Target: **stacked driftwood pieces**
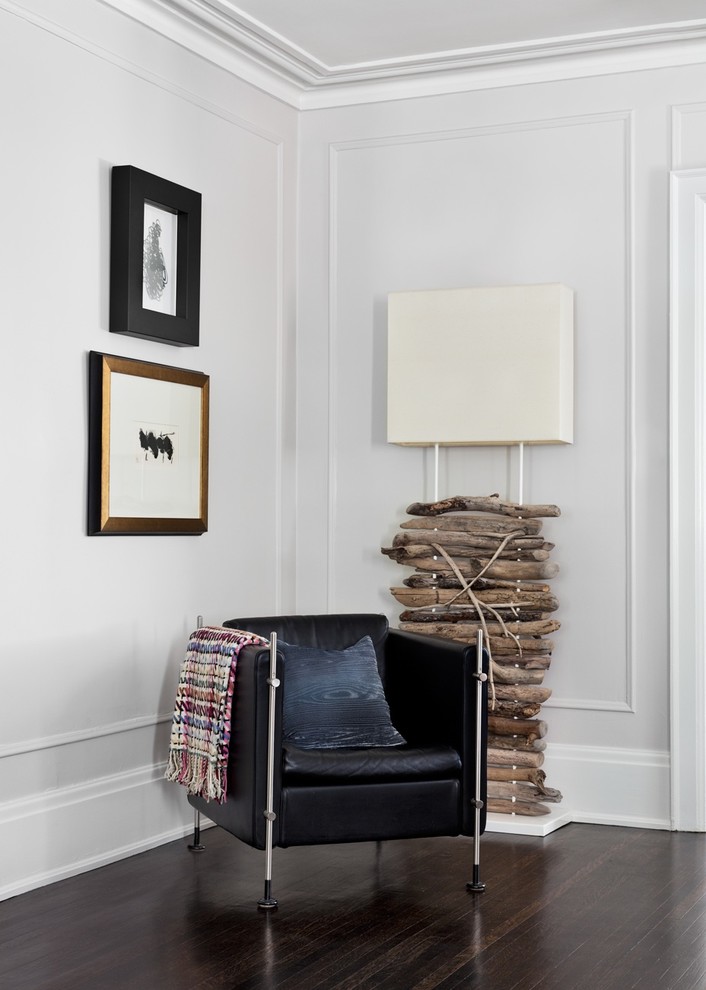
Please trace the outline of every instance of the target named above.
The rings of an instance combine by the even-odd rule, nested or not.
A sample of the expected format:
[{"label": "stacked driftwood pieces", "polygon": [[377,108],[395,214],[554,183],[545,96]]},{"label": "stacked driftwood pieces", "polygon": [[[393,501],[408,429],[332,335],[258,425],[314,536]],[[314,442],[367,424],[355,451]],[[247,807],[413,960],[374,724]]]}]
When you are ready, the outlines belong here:
[{"label": "stacked driftwood pieces", "polygon": [[549,637],[561,624],[552,616],[559,605],[547,582],[558,572],[558,565],[549,559],[554,546],[541,536],[542,518],[558,516],[561,510],[551,505],[520,505],[491,497],[455,497],[431,503],[413,503],[406,511],[411,518],[403,523],[390,548],[382,548],[382,553],[415,571],[391,592],[406,609],[400,614],[400,629],[472,643],[481,627],[491,659],[488,759],[488,811],[533,816],[551,813],[546,803],[561,801],[561,793],[545,786],[544,757],[547,723],[536,716],[552,692],[542,684],[555,644]]}]

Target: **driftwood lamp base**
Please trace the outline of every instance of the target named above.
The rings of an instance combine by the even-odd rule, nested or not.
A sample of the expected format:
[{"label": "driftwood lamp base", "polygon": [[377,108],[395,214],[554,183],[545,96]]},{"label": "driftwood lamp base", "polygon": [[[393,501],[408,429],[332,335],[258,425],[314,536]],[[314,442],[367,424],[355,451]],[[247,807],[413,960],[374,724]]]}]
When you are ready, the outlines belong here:
[{"label": "driftwood lamp base", "polygon": [[548,725],[539,717],[542,705],[552,693],[543,683],[555,649],[551,636],[561,627],[554,615],[559,605],[548,583],[558,572],[558,565],[550,559],[554,546],[541,535],[542,518],[560,516],[560,510],[554,505],[524,505],[500,500],[497,495],[481,497],[458,496],[430,503],[413,503],[391,547],[382,548],[383,554],[414,571],[390,592],[403,607],[399,627],[404,630],[472,643],[481,628],[491,659],[488,738],[488,812],[534,816],[552,813],[547,804],[562,801],[560,792],[546,786],[543,765]]}]

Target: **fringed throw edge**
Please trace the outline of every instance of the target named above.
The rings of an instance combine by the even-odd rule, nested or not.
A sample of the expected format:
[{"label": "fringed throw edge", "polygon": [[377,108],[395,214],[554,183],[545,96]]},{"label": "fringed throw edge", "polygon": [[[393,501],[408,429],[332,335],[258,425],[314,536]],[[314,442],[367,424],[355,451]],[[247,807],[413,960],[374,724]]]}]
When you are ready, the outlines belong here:
[{"label": "fringed throw edge", "polygon": [[206,626],[198,629],[190,635],[186,656],[181,666],[171,730],[169,753],[165,778],[185,786],[190,794],[223,803],[227,795],[227,772],[233,699],[238,653],[247,644],[269,645],[266,640],[252,633],[221,627]]}]

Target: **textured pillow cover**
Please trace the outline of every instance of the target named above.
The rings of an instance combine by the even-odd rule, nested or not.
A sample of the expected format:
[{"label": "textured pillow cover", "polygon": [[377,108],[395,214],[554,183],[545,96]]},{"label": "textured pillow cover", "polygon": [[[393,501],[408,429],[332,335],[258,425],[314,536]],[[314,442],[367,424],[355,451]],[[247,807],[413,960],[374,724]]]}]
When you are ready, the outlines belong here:
[{"label": "textured pillow cover", "polygon": [[349,747],[371,747],[403,745],[405,741],[392,724],[379,673],[373,643],[368,635],[342,651],[324,650],[291,644],[279,643],[285,659],[284,740],[304,749],[329,749]]}]

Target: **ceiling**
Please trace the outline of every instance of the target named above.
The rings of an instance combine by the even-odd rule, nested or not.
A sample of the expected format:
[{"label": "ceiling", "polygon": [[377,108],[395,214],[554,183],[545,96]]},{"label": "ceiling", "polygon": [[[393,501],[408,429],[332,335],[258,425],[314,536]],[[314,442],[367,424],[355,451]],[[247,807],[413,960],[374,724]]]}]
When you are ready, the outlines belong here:
[{"label": "ceiling", "polygon": [[[595,60],[608,54],[621,59],[632,58],[637,69],[648,57],[653,65],[680,46],[686,52],[681,61],[702,61],[706,36],[706,5],[703,0],[240,0],[237,4],[229,0],[103,0],[203,55],[237,71],[250,81],[302,107],[357,100],[340,96],[343,89],[365,85],[405,81],[435,76],[437,87],[450,88],[450,74],[467,76],[474,75],[476,86],[497,85],[497,72],[515,66],[533,67],[535,74],[540,63],[564,72],[568,60],[584,59],[583,75],[596,71]],[[319,92],[318,104],[301,98],[315,91]]]},{"label": "ceiling", "polygon": [[551,40],[597,36],[666,28],[678,22],[704,21],[706,6],[703,0],[313,0],[242,0],[237,5],[229,0],[211,0],[191,7],[209,8],[242,27],[299,56],[305,62],[320,67],[321,72],[340,72],[375,63],[390,63],[456,53],[472,53],[493,48],[508,49],[519,46],[535,46]]}]

